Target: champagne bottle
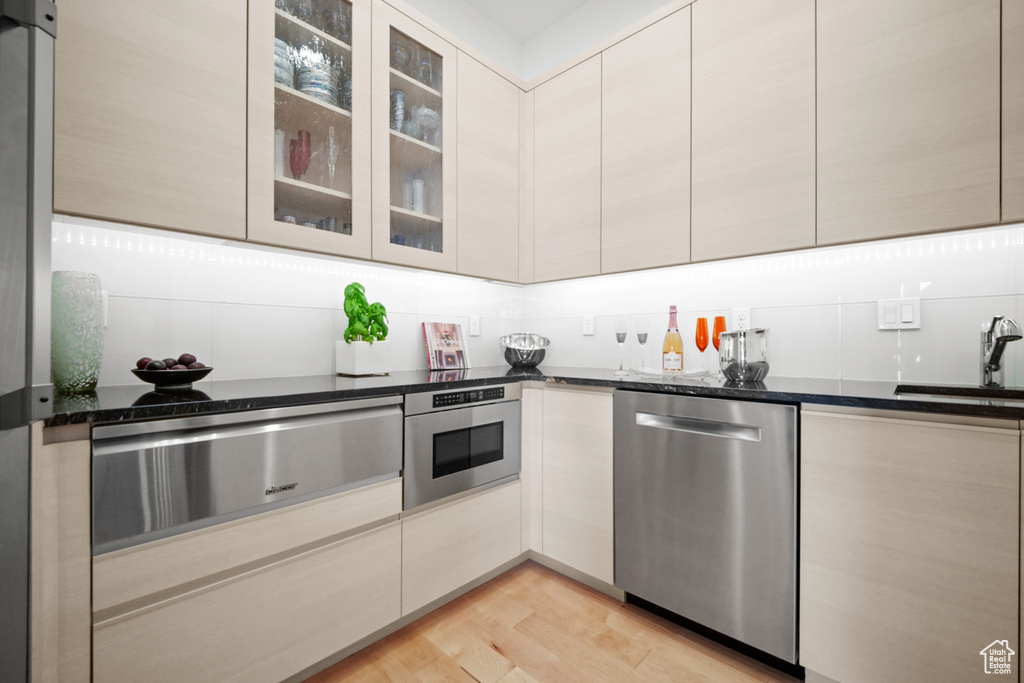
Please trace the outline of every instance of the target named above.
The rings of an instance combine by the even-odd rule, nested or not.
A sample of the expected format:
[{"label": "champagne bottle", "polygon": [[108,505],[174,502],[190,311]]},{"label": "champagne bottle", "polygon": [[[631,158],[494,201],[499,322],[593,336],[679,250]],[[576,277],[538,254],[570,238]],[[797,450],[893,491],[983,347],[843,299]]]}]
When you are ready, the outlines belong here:
[{"label": "champagne bottle", "polygon": [[669,326],[664,339],[662,363],[663,371],[667,373],[681,373],[683,366],[683,349],[682,340],[678,330],[677,321],[677,310],[675,304],[670,307],[670,315]]}]

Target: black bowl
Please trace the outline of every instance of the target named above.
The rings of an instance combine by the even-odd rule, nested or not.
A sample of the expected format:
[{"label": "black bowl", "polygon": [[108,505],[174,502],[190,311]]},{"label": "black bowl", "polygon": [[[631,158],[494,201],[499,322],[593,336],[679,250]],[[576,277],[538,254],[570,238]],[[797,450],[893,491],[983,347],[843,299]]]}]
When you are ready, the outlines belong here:
[{"label": "black bowl", "polygon": [[199,381],[212,372],[213,366],[196,369],[174,370],[146,370],[132,369],[131,371],[135,376],[144,381],[152,384],[161,389],[191,389],[192,382]]}]

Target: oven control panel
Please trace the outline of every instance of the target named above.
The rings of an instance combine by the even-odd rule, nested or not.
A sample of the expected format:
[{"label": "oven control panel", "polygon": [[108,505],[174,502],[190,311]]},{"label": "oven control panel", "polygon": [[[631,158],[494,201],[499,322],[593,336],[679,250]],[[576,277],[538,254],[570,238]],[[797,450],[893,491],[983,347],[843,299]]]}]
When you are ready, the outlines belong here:
[{"label": "oven control panel", "polygon": [[442,393],[433,395],[433,408],[438,408],[463,405],[485,401],[502,400],[505,396],[505,387],[497,387],[483,388],[465,391]]}]

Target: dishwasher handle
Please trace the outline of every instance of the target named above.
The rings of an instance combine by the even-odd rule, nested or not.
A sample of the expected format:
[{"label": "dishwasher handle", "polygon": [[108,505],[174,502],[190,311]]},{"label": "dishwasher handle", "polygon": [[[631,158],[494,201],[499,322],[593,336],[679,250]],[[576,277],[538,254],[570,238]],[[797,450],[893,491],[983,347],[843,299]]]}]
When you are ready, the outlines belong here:
[{"label": "dishwasher handle", "polygon": [[648,427],[751,442],[761,442],[761,427],[697,418],[662,415],[637,411],[635,415],[635,421],[638,426]]}]

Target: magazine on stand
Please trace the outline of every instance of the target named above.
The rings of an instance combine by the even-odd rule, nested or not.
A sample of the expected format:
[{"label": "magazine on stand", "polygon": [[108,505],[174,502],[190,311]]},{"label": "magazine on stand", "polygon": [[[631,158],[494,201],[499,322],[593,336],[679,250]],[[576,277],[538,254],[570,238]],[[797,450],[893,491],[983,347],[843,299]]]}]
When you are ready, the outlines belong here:
[{"label": "magazine on stand", "polygon": [[460,324],[454,323],[426,322],[422,324],[428,359],[428,366],[431,371],[440,370],[457,370],[470,368],[468,349]]}]

